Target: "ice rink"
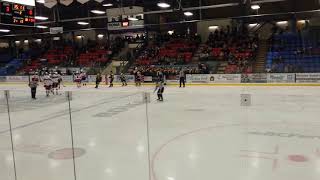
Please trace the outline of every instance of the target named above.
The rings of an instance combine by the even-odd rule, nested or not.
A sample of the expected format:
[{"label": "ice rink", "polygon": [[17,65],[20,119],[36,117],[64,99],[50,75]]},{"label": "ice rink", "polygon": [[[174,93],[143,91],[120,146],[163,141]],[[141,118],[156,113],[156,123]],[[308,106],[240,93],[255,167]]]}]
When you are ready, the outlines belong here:
[{"label": "ice rink", "polygon": [[[170,87],[165,88],[164,102],[157,102],[152,86],[137,88],[133,86],[95,89],[91,86],[78,89],[72,86],[64,88],[65,91],[73,91],[69,110],[69,102],[64,94],[46,98],[41,87],[37,100],[31,100],[28,88],[22,85],[0,85],[0,180],[15,180],[13,159],[15,160],[17,180],[73,180],[75,175],[78,180],[244,180],[320,180],[320,87],[220,87],[198,86],[184,88]],[[9,126],[7,102],[12,126],[12,136],[15,158],[13,158]],[[149,92],[151,96],[151,104],[143,103],[142,92]],[[73,136],[75,161],[73,161],[71,130],[71,124],[73,128]],[[251,101],[240,101],[243,94],[251,95]],[[6,102],[3,90],[10,89],[10,97]],[[242,103],[249,105],[244,107]]]}]

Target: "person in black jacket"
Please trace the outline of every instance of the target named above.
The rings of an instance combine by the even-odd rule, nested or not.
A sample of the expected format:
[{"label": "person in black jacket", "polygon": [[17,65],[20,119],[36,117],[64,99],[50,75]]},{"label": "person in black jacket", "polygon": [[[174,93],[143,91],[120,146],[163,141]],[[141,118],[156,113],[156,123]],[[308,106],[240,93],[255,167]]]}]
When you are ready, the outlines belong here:
[{"label": "person in black jacket", "polygon": [[29,86],[31,89],[31,97],[32,99],[36,99],[36,94],[39,81],[40,80],[38,74],[37,76],[37,72],[34,76],[32,76],[31,80],[30,78]]},{"label": "person in black jacket", "polygon": [[112,71],[111,70],[109,78],[110,80],[110,86],[108,87],[113,87],[114,75]]},{"label": "person in black jacket", "polygon": [[100,73],[99,72],[96,76],[96,87],[94,88],[98,88],[101,81],[102,81],[102,77]]},{"label": "person in black jacket", "polygon": [[181,69],[179,73],[180,89],[182,86],[182,84],[184,88],[185,86],[185,73],[183,69]]},{"label": "person in black jacket", "polygon": [[122,83],[122,86],[127,86],[127,83],[126,76],[122,73],[121,72],[120,79]]}]

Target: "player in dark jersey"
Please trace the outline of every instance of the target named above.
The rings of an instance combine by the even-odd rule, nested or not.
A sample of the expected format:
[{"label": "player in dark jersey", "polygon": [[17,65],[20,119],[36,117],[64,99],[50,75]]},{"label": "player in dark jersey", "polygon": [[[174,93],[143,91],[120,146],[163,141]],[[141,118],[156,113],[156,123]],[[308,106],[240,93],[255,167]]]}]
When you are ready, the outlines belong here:
[{"label": "player in dark jersey", "polygon": [[121,72],[120,79],[122,83],[122,86],[127,86],[127,83],[126,76],[122,73]]},{"label": "player in dark jersey", "polygon": [[100,73],[99,72],[96,76],[96,84],[95,88],[97,89],[98,88],[100,83],[101,83],[102,79],[102,77]]},{"label": "player in dark jersey", "polygon": [[111,70],[109,77],[110,82],[110,86],[108,87],[113,87],[114,75],[112,71]]}]

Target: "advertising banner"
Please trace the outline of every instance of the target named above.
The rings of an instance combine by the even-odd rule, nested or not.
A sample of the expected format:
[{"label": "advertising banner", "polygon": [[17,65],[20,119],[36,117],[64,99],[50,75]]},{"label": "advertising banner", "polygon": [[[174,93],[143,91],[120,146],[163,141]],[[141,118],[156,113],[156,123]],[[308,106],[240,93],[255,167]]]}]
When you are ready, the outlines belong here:
[{"label": "advertising banner", "polygon": [[6,76],[0,76],[0,82],[6,82]]},{"label": "advertising banner", "polygon": [[282,74],[278,73],[280,74],[268,74],[267,77],[267,82],[270,83],[295,83],[295,74]]},{"label": "advertising banner", "polygon": [[88,75],[87,77],[87,81],[90,82],[95,82],[96,80],[96,75]]},{"label": "advertising banner", "polygon": [[207,83],[209,82],[209,78],[208,80],[209,76],[206,74],[191,74],[193,75],[188,74],[186,77],[187,82],[190,83]]},{"label": "advertising banner", "polygon": [[320,73],[297,73],[296,76],[296,82],[299,83],[320,83]]},{"label": "advertising banner", "polygon": [[[134,75],[125,75],[126,79],[128,83],[134,82]],[[115,75],[114,78],[115,78],[114,81],[117,82],[121,82],[120,75]]]},{"label": "advertising banner", "polygon": [[29,77],[27,76],[7,76],[6,79],[7,82],[29,82]]},{"label": "advertising banner", "polygon": [[62,76],[62,81],[65,82],[73,82],[74,81],[73,76]]},{"label": "advertising banner", "polygon": [[152,76],[144,76],[144,82],[152,82],[153,81]]},{"label": "advertising banner", "polygon": [[260,74],[242,74],[241,77],[241,83],[267,83],[267,75],[266,73],[262,73]]},{"label": "advertising banner", "polygon": [[240,83],[241,81],[241,75],[239,74],[210,74],[212,75],[208,75],[208,79],[209,81],[207,82],[212,83]]}]

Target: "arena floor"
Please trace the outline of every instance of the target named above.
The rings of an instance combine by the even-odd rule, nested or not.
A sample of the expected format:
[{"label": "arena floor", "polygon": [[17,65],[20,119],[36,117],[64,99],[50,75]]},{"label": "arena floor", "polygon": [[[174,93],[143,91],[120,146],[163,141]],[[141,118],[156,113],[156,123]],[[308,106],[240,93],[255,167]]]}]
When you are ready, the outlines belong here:
[{"label": "arena floor", "polygon": [[[70,117],[69,104],[64,94],[46,98],[42,89],[38,94],[38,99],[34,101],[30,100],[28,88],[22,85],[0,85],[0,180],[14,180],[14,170],[7,110],[3,90],[10,89],[9,109],[13,130],[13,138],[15,153],[17,180],[74,180],[74,174],[70,121],[72,119],[75,153],[75,168],[77,180],[146,180],[150,178],[154,180],[211,180],[215,179],[230,180],[320,180],[320,123],[319,119],[320,87],[211,87],[205,86],[181,88],[169,87],[165,89],[164,102],[157,102],[151,86],[137,88],[133,86],[95,89],[91,86],[78,89],[70,85],[63,90],[72,90],[71,113]],[[151,92],[151,103],[147,105],[142,101],[142,92]],[[241,94],[251,94],[251,103],[241,101]],[[241,102],[250,104],[242,107]]]}]

